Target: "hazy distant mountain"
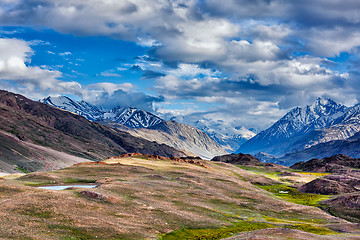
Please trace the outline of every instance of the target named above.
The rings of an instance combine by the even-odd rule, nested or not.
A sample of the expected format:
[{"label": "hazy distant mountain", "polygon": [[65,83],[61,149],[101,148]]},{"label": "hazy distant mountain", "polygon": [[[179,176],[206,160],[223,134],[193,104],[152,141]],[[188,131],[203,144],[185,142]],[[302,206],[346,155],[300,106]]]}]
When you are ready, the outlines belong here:
[{"label": "hazy distant mountain", "polygon": [[[357,127],[341,126],[340,125],[345,122],[341,120],[343,118],[350,121],[354,119],[350,113],[351,112],[349,108],[343,105],[337,103],[330,99],[318,98],[312,105],[302,108],[298,107],[293,109],[269,128],[261,132],[241,146],[237,152],[252,153],[265,152],[277,156],[281,156],[287,153],[306,148],[319,143],[329,141],[335,138],[340,139],[345,139],[355,134]],[[339,124],[337,129],[334,125]]]},{"label": "hazy distant mountain", "polygon": [[194,125],[199,129],[205,132],[216,142],[228,152],[233,152],[237,150],[241,145],[256,135],[257,134],[249,130],[242,126],[236,127],[232,127],[229,123],[222,121],[218,121],[216,122],[209,120],[202,119],[195,122]]},{"label": "hazy distant mountain", "polygon": [[261,161],[262,162],[268,163],[272,163],[276,161],[276,157],[273,156],[273,155],[261,152],[258,153],[253,156],[255,157]]},{"label": "hazy distant mountain", "polygon": [[76,101],[64,96],[58,97],[48,97],[40,100],[40,102],[48,104],[52,106],[78,114],[90,120],[95,121],[113,121],[131,128],[147,128],[157,124],[163,121],[162,119],[150,113],[143,110],[131,107],[126,107],[120,106],[107,111],[84,101]]},{"label": "hazy distant mountain", "polygon": [[148,141],[144,139],[135,137],[125,132],[94,122],[88,120],[84,117],[37,102],[35,102],[23,96],[0,90],[0,171],[16,171],[16,167],[30,171],[58,169],[83,160],[82,158],[90,159],[94,160],[119,155],[130,152],[139,152],[145,154],[153,154],[165,156],[185,156],[184,153],[166,145]]},{"label": "hazy distant mountain", "polygon": [[191,126],[173,121],[165,121],[167,122],[162,122],[147,129],[145,128],[138,128],[134,129],[130,128],[114,123],[113,124],[109,123],[112,126],[120,129],[129,133],[134,136],[139,137],[146,139],[150,141],[155,141],[158,143],[163,143],[177,149],[184,150],[189,154],[193,154],[200,157],[204,159],[210,159],[216,156],[228,153],[207,135],[207,134],[200,130]]}]

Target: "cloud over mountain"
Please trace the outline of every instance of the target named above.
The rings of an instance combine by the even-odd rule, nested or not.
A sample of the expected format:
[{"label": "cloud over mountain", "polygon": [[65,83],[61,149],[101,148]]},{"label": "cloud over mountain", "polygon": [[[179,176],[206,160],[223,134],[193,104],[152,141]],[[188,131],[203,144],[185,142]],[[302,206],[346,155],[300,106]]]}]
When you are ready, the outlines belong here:
[{"label": "cloud over mountain", "polygon": [[[91,0],[87,1],[25,0],[0,2],[0,21],[1,25],[43,28],[49,28],[61,33],[84,37],[98,36],[134,42],[146,52],[146,58],[139,57],[121,68],[128,69],[132,66],[138,66],[142,70],[132,72],[140,74],[139,78],[149,82],[113,82],[104,86],[103,91],[99,90],[102,83],[92,83],[93,90],[75,81],[61,81],[62,71],[28,65],[31,51],[29,43],[14,39],[19,46],[17,62],[12,61],[10,65],[28,73],[27,78],[48,79],[52,81],[40,80],[35,84],[28,79],[24,87],[29,93],[33,88],[50,89],[54,92],[73,94],[95,103],[101,95],[107,102],[132,104],[149,109],[153,103],[163,103],[167,101],[192,101],[196,106],[213,105],[202,109],[197,113],[209,114],[219,119],[224,112],[243,124],[266,112],[272,112],[274,117],[264,117],[257,127],[262,127],[274,120],[286,110],[295,106],[308,104],[319,96],[327,96],[346,104],[353,104],[358,101],[359,89],[359,77],[358,64],[360,41],[360,3],[355,0],[286,1],[282,0],[229,0],[225,2],[213,0],[155,0],[143,1],[137,0],[111,1]],[[100,72],[99,76],[106,78],[120,78],[124,75],[110,70]],[[15,81],[19,76],[11,75],[11,69],[1,71],[3,79]],[[184,112],[182,108],[165,109],[166,106],[161,106],[162,112]],[[269,111],[261,111],[265,106],[271,106]],[[141,90],[137,91],[137,85],[144,85]]]}]

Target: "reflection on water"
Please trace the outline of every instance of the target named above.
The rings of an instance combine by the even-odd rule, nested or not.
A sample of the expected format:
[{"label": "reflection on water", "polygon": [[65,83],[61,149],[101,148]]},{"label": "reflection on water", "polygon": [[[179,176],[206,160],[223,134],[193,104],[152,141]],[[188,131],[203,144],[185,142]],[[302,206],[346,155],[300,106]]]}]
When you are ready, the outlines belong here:
[{"label": "reflection on water", "polygon": [[75,187],[76,188],[93,188],[99,185],[53,185],[51,186],[39,186],[38,188],[50,190],[63,190],[69,188]]}]

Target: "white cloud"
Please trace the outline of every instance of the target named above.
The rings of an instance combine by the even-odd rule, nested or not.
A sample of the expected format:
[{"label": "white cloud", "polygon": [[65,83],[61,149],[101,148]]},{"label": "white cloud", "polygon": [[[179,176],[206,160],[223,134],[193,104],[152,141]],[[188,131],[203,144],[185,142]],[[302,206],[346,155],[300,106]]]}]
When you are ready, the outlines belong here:
[{"label": "white cloud", "polygon": [[[304,32],[304,37],[308,42],[307,46],[312,52],[317,54],[318,56],[331,57],[340,55],[340,53],[345,52],[351,52],[356,48],[360,46],[360,32],[358,27],[353,28],[333,27],[335,28],[320,28],[312,29],[309,31]],[[360,11],[359,14],[360,17]]]},{"label": "white cloud", "polygon": [[79,90],[79,85],[72,82],[63,82],[56,79],[62,76],[61,72],[48,69],[44,67],[41,68],[36,66],[28,66],[33,51],[30,47],[28,42],[22,40],[14,39],[0,38],[0,77],[1,81],[6,81],[23,86],[19,88],[25,88],[33,90],[38,89],[45,91],[51,90],[60,91],[75,92]]},{"label": "white cloud", "polygon": [[100,75],[103,77],[123,77],[121,75],[111,71],[104,71],[106,72],[102,72]]},{"label": "white cloud", "polygon": [[87,85],[86,88],[91,91],[97,91],[98,93],[107,92],[107,93],[112,94],[116,91],[118,90],[122,90],[126,92],[128,92],[134,89],[136,87],[130,83],[117,84],[106,82],[100,82],[102,83],[98,83]]},{"label": "white cloud", "polygon": [[68,56],[73,54],[70,52],[63,52],[58,54],[61,56]]},{"label": "white cloud", "polygon": [[[360,45],[360,31],[358,26],[360,22],[359,1],[321,0],[286,1],[282,0],[229,0],[225,2],[216,0],[199,1],[193,0],[146,0],[105,1],[101,0],[45,1],[8,0],[0,2],[0,24],[7,25],[47,26],[59,32],[90,36],[107,36],[117,39],[130,40],[150,49],[148,58],[157,59],[136,62],[151,79],[156,79],[154,90],[170,99],[188,99],[201,102],[219,104],[211,117],[240,118],[249,121],[264,116],[261,120],[263,125],[271,120],[267,115],[277,116],[285,109],[299,104],[308,104],[316,97],[326,94],[338,100],[353,102],[359,91],[356,67],[347,73],[345,67],[337,72],[324,63],[327,57],[333,57],[345,52],[355,54]],[[60,72],[49,69],[29,66],[32,51],[28,43],[14,42],[17,47],[8,57],[6,48],[0,56],[0,77],[14,81],[22,81],[24,88],[35,88],[48,89],[53,85],[66,91],[72,91],[84,96],[103,96],[107,99],[111,99],[114,94],[125,102],[128,95],[116,90],[128,91],[132,90],[132,85],[123,86],[107,83],[90,86],[91,90],[83,88],[75,83],[65,83],[56,79],[62,76]],[[142,102],[154,99],[138,95],[132,95],[133,102]],[[108,71],[101,74],[107,77],[119,76],[115,71]],[[50,79],[43,82],[35,79]],[[61,53],[65,56],[71,53]],[[117,71],[127,70],[122,68]]]}]

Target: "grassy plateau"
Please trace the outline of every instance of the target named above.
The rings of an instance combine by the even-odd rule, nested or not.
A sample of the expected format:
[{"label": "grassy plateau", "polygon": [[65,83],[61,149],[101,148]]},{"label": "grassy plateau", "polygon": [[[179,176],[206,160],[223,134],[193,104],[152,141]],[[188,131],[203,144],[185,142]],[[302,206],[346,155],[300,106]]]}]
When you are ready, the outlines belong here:
[{"label": "grassy plateau", "polygon": [[[262,235],[276,239],[285,239],[302,234],[308,239],[360,239],[360,228],[356,225],[331,215],[321,210],[318,202],[330,197],[321,195],[301,193],[295,189],[298,185],[321,176],[295,172],[285,167],[239,166],[219,162],[199,161],[200,163],[179,162],[168,159],[155,160],[144,157],[128,157],[124,158],[113,158],[96,163],[82,163],[58,171],[29,173],[16,178],[8,177],[0,180],[0,239],[160,239],[164,240],[177,239],[249,239],[244,234]],[[39,189],[35,186],[48,185],[62,185],[69,184],[96,184],[97,187],[90,189],[75,188],[59,191]],[[280,232],[283,238],[277,238]]]}]

